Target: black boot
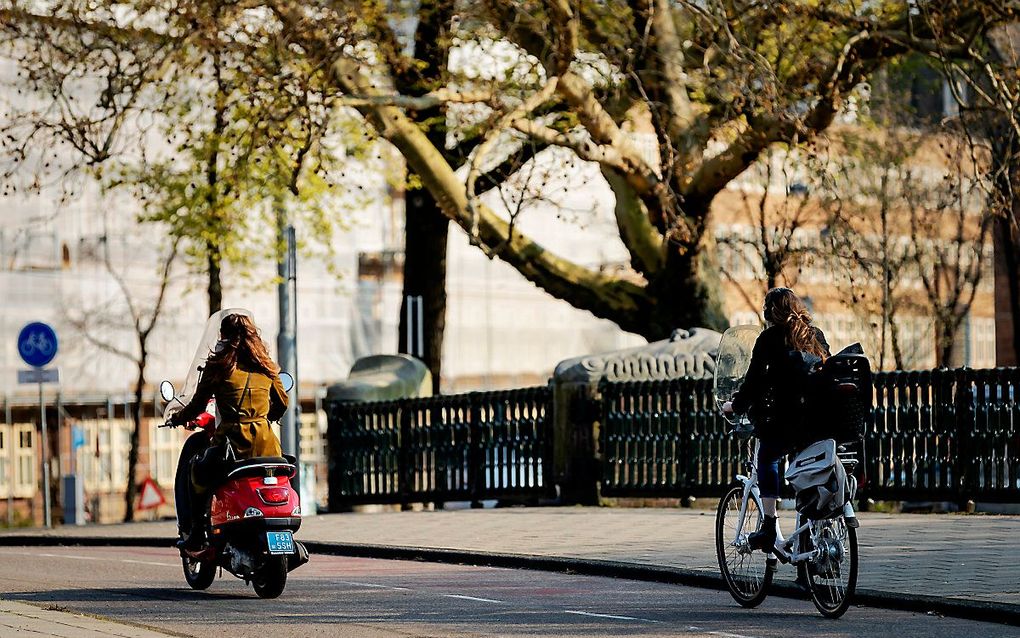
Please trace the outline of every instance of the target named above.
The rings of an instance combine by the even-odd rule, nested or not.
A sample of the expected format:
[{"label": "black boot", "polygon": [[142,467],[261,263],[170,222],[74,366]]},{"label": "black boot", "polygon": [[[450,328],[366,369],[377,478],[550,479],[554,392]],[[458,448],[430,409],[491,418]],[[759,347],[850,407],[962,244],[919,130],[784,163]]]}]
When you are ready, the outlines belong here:
[{"label": "black boot", "polygon": [[205,513],[208,505],[207,500],[204,496],[193,493],[194,498],[191,503],[190,520],[190,529],[186,538],[178,542],[178,547],[186,551],[198,551],[206,544],[205,521]]},{"label": "black boot", "polygon": [[761,528],[758,531],[751,534],[747,538],[749,547],[753,550],[763,550],[771,554],[777,538],[777,517],[765,515]]}]

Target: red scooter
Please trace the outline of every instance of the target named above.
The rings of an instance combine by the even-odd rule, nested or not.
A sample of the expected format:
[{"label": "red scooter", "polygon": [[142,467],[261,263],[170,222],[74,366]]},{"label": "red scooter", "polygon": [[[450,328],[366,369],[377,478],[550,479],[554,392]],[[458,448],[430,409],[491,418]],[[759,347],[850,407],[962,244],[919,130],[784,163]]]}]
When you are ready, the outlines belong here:
[{"label": "red scooter", "polygon": [[[289,482],[298,472],[292,457],[258,457],[225,463],[225,480],[214,488],[204,520],[208,545],[197,552],[180,549],[185,578],[192,589],[201,590],[208,588],[216,577],[218,567],[251,584],[259,598],[276,598],[284,591],[288,572],[309,561],[307,549],[293,538],[302,523],[299,492]],[[210,445],[215,428],[215,416],[204,413],[184,427],[199,430],[185,441],[178,467],[175,484],[179,534],[182,539],[187,535],[182,522],[191,520],[187,510],[190,506],[190,459]],[[160,386],[161,395],[168,402],[178,400],[170,381],[163,381]]]}]

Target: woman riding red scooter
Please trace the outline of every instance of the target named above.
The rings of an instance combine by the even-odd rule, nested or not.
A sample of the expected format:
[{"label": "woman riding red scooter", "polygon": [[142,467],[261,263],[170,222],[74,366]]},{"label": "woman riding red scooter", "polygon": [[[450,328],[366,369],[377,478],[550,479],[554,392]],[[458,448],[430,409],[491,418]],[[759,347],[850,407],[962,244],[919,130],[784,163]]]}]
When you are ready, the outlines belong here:
[{"label": "woman riding red scooter", "polygon": [[251,317],[240,312],[223,315],[219,328],[219,340],[209,355],[190,401],[167,421],[171,425],[185,425],[206,411],[208,403],[214,398],[218,419],[212,445],[204,449],[191,463],[192,495],[190,511],[190,532],[181,545],[185,550],[193,551],[201,548],[205,541],[205,526],[203,522],[208,491],[222,478],[220,468],[225,457],[225,446],[230,446],[236,459],[281,456],[281,444],[269,424],[281,418],[288,406],[288,395],[279,377],[280,369],[272,360]]}]

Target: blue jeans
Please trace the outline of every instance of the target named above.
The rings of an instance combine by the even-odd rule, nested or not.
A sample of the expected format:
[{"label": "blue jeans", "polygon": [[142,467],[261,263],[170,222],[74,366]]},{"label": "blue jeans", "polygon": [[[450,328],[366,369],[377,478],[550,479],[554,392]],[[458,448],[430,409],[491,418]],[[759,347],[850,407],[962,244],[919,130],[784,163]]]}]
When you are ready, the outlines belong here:
[{"label": "blue jeans", "polygon": [[761,439],[757,459],[757,479],[761,497],[766,498],[778,498],[780,489],[779,462],[786,452],[776,443]]}]

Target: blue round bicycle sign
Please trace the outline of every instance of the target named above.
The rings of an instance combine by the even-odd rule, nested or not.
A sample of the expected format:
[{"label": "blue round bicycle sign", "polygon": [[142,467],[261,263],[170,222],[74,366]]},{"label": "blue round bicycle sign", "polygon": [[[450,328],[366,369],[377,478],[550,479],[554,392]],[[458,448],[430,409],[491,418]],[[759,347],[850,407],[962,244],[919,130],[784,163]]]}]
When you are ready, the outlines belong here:
[{"label": "blue round bicycle sign", "polygon": [[18,350],[21,357],[28,365],[35,367],[42,367],[50,363],[54,358],[57,352],[58,342],[56,334],[52,327],[44,323],[34,322],[25,326],[21,331],[18,338]]}]

